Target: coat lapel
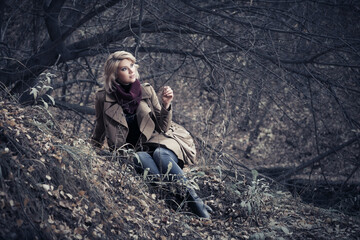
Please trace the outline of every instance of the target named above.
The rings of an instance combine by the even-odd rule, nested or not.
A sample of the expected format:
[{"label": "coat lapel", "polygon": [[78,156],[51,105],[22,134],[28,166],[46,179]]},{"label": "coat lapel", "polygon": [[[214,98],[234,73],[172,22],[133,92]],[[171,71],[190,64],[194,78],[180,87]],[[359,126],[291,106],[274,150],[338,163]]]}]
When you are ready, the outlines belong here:
[{"label": "coat lapel", "polygon": [[153,132],[155,129],[155,124],[151,117],[150,118],[151,109],[148,104],[150,100],[151,96],[142,85],[142,100],[139,105],[136,112],[137,116],[138,123],[140,130],[145,136],[147,140],[152,136]]},{"label": "coat lapel", "polygon": [[128,127],[125,116],[123,112],[122,108],[111,95],[107,94],[106,95],[104,105],[104,111],[106,115],[107,115],[114,120],[123,125],[126,127]]}]

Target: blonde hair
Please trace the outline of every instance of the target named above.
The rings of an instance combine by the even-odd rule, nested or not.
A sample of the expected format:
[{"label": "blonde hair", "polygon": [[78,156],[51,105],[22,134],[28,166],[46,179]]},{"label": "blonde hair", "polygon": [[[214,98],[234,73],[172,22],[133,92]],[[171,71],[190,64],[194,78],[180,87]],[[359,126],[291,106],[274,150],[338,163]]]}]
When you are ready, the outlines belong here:
[{"label": "blonde hair", "polygon": [[122,60],[127,59],[131,61],[135,64],[136,74],[135,72],[136,78],[137,79],[139,79],[139,75],[137,70],[139,66],[136,64],[136,59],[131,53],[124,51],[117,51],[111,54],[110,54],[105,63],[104,70],[104,79],[105,83],[104,85],[106,92],[110,93],[114,91],[114,86],[112,85],[116,82],[119,65]]}]

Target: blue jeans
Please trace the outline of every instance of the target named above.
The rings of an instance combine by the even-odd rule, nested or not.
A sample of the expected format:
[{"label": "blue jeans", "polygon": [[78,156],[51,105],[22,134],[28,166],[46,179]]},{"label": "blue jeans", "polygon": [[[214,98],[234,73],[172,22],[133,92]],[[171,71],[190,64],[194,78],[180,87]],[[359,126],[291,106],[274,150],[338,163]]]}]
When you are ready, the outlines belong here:
[{"label": "blue jeans", "polygon": [[[177,157],[172,151],[162,147],[157,147],[151,156],[148,152],[137,152],[140,162],[136,159],[134,159],[136,169],[139,173],[143,173],[145,169],[149,169],[149,174],[155,176],[155,180],[163,174],[169,173],[169,175],[165,175],[164,179],[168,181],[180,180],[182,183],[186,183],[187,179],[185,178],[184,173],[178,164],[179,161]],[[210,218],[209,210],[210,212],[211,208],[206,205],[196,193],[194,189],[190,187],[186,186],[186,194],[185,199],[188,203],[191,210],[197,215],[202,218]],[[168,168],[170,162],[172,166],[169,171]]]},{"label": "blue jeans", "polygon": [[146,168],[150,169],[148,174],[159,176],[168,172],[168,167],[171,162],[172,167],[169,172],[169,176],[173,176],[167,180],[173,180],[174,178],[179,179],[184,179],[185,181],[184,173],[178,164],[179,161],[176,155],[170,150],[162,147],[157,147],[151,156],[148,152],[137,152],[137,154],[141,163],[134,159],[136,168],[138,172],[142,173]]}]

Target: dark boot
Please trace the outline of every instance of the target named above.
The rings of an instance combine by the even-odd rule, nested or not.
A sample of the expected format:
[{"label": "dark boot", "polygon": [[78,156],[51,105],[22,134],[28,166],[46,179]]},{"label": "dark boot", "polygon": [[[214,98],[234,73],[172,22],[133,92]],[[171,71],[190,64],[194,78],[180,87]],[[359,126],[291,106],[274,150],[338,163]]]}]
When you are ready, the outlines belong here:
[{"label": "dark boot", "polygon": [[197,195],[194,189],[190,188],[188,188],[187,193],[187,197],[186,199],[191,210],[191,211],[201,218],[203,218],[210,219],[210,215],[209,212],[212,212],[212,209],[203,202],[201,198]]}]

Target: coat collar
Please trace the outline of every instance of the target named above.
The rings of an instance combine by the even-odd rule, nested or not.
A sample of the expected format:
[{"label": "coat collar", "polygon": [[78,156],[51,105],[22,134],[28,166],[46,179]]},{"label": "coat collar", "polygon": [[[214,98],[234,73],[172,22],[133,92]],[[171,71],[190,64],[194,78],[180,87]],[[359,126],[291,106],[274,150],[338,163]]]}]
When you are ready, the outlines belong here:
[{"label": "coat collar", "polygon": [[[155,124],[152,120],[149,114],[151,110],[146,100],[147,99],[151,98],[151,92],[145,87],[148,85],[142,85],[142,100],[146,101],[141,101],[136,112],[137,118],[139,125],[140,131],[144,134],[147,139],[149,139],[155,128]],[[117,102],[115,98],[112,94],[105,93],[104,111],[106,115],[107,115],[114,120],[119,123],[128,128],[128,125],[122,108]]]}]

